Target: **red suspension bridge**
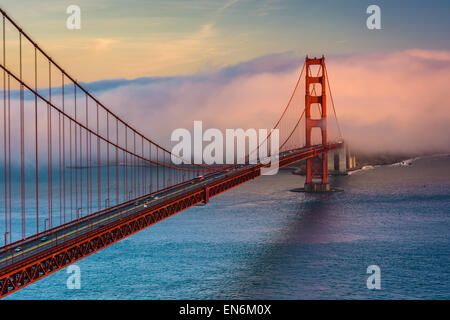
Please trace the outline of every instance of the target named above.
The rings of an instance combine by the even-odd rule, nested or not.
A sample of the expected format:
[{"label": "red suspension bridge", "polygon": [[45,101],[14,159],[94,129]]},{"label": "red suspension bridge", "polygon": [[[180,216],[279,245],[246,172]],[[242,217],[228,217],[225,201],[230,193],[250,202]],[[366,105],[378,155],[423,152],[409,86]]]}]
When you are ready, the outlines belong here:
[{"label": "red suspension bridge", "polygon": [[[210,198],[260,176],[264,163],[209,166],[195,163],[176,165],[171,162],[171,152],[144,135],[105,106],[60,66],[1,9],[2,39],[0,110],[0,210],[4,212],[0,217],[0,227],[4,236],[0,252],[0,297],[3,297],[151,225],[202,202],[207,203]],[[327,95],[329,91],[335,117],[335,111],[324,57],[311,59],[307,57],[291,96],[273,128],[279,130],[280,143],[279,166],[283,167],[306,159],[306,176],[305,191],[329,191],[327,167],[327,152],[340,146],[340,142],[329,142],[327,135]],[[305,93],[300,104],[296,102],[301,84],[305,82]],[[313,129],[320,130],[320,141],[314,141]],[[339,126],[337,141],[342,141]]]}]

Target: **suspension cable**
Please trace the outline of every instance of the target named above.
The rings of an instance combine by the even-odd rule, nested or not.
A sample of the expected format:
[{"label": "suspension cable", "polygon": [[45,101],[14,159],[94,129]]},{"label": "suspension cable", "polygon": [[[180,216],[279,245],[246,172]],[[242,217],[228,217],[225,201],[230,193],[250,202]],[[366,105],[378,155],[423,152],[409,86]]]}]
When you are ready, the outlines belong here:
[{"label": "suspension cable", "polygon": [[332,106],[338,129],[340,139],[342,140],[342,133],[337,116],[335,108],[334,101],[332,94],[331,88],[327,71],[327,69],[325,66],[325,75],[326,73],[327,84],[329,91],[332,104]]}]

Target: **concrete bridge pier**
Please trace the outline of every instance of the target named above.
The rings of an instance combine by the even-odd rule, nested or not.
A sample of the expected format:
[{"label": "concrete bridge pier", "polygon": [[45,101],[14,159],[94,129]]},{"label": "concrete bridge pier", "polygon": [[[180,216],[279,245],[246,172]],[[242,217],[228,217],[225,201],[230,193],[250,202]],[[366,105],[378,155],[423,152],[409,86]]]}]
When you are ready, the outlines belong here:
[{"label": "concrete bridge pier", "polygon": [[344,143],[340,148],[332,150],[327,153],[314,158],[310,159],[310,170],[318,175],[323,177],[325,181],[317,182],[317,176],[315,182],[306,183],[303,190],[304,192],[313,193],[334,192],[343,190],[335,188],[331,188],[327,178],[329,174],[334,175],[346,175],[348,170],[353,169],[356,165],[355,156],[350,154],[349,147]]},{"label": "concrete bridge pier", "polygon": [[331,188],[329,183],[311,183],[309,184],[305,184],[304,188],[305,192],[314,193],[327,192],[331,191]]},{"label": "concrete bridge pier", "polygon": [[356,168],[356,160],[355,156],[351,154],[347,144],[343,144],[341,148],[333,150],[328,152],[328,171],[332,174],[339,174],[343,175],[347,174],[347,171]]}]

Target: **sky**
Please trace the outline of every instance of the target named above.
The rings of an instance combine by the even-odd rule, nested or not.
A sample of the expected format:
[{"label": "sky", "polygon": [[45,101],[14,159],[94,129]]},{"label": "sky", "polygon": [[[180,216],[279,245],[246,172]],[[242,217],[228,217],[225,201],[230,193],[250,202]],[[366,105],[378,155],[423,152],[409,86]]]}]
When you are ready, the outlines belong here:
[{"label": "sky", "polygon": [[[1,7],[59,63],[74,77],[83,82],[113,110],[157,141],[167,141],[171,130],[180,127],[191,128],[193,120],[202,120],[210,127],[228,128],[247,127],[271,127],[289,98],[305,55],[326,55],[329,74],[337,111],[344,137],[357,150],[395,152],[450,151],[450,113],[448,85],[450,81],[450,2],[409,0],[383,1],[344,0],[340,1],[238,0],[221,1],[211,0],[189,1],[162,0],[144,1],[55,1],[3,0]],[[375,3],[381,7],[381,30],[370,30],[366,27],[367,7]],[[71,3],[81,7],[81,30],[66,29],[67,8]]]},{"label": "sky", "polygon": [[[336,0],[317,0],[313,1],[297,0],[149,0],[95,0],[60,1],[3,0],[1,6],[50,53],[55,60],[66,66],[77,78],[89,81],[116,78],[131,79],[146,76],[162,76],[194,73],[205,69],[224,67],[269,54],[292,51],[300,55],[340,54],[388,51],[418,48],[450,50],[450,18],[450,1],[397,0],[393,1]],[[366,28],[366,9],[371,4],[379,4],[382,16],[382,30],[373,31]],[[81,8],[81,30],[66,29],[66,8],[73,3]]]}]

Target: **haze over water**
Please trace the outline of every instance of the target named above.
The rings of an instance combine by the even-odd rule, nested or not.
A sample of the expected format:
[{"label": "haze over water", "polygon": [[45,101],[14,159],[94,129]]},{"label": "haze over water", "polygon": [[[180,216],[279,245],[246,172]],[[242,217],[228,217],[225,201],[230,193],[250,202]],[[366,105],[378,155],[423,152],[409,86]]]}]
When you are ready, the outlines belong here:
[{"label": "haze over water", "polygon": [[[450,299],[450,212],[450,155],[420,158],[410,166],[384,166],[356,172],[351,175],[333,179],[333,184],[342,188],[344,192],[322,195],[311,195],[289,191],[303,185],[304,178],[283,170],[276,176],[265,176],[213,198],[207,206],[192,208],[136,234],[76,263],[81,269],[81,290],[66,289],[66,268],[9,296],[8,299],[286,299]],[[381,269],[381,290],[373,291],[366,288],[366,270],[369,265],[378,265]]]}]

